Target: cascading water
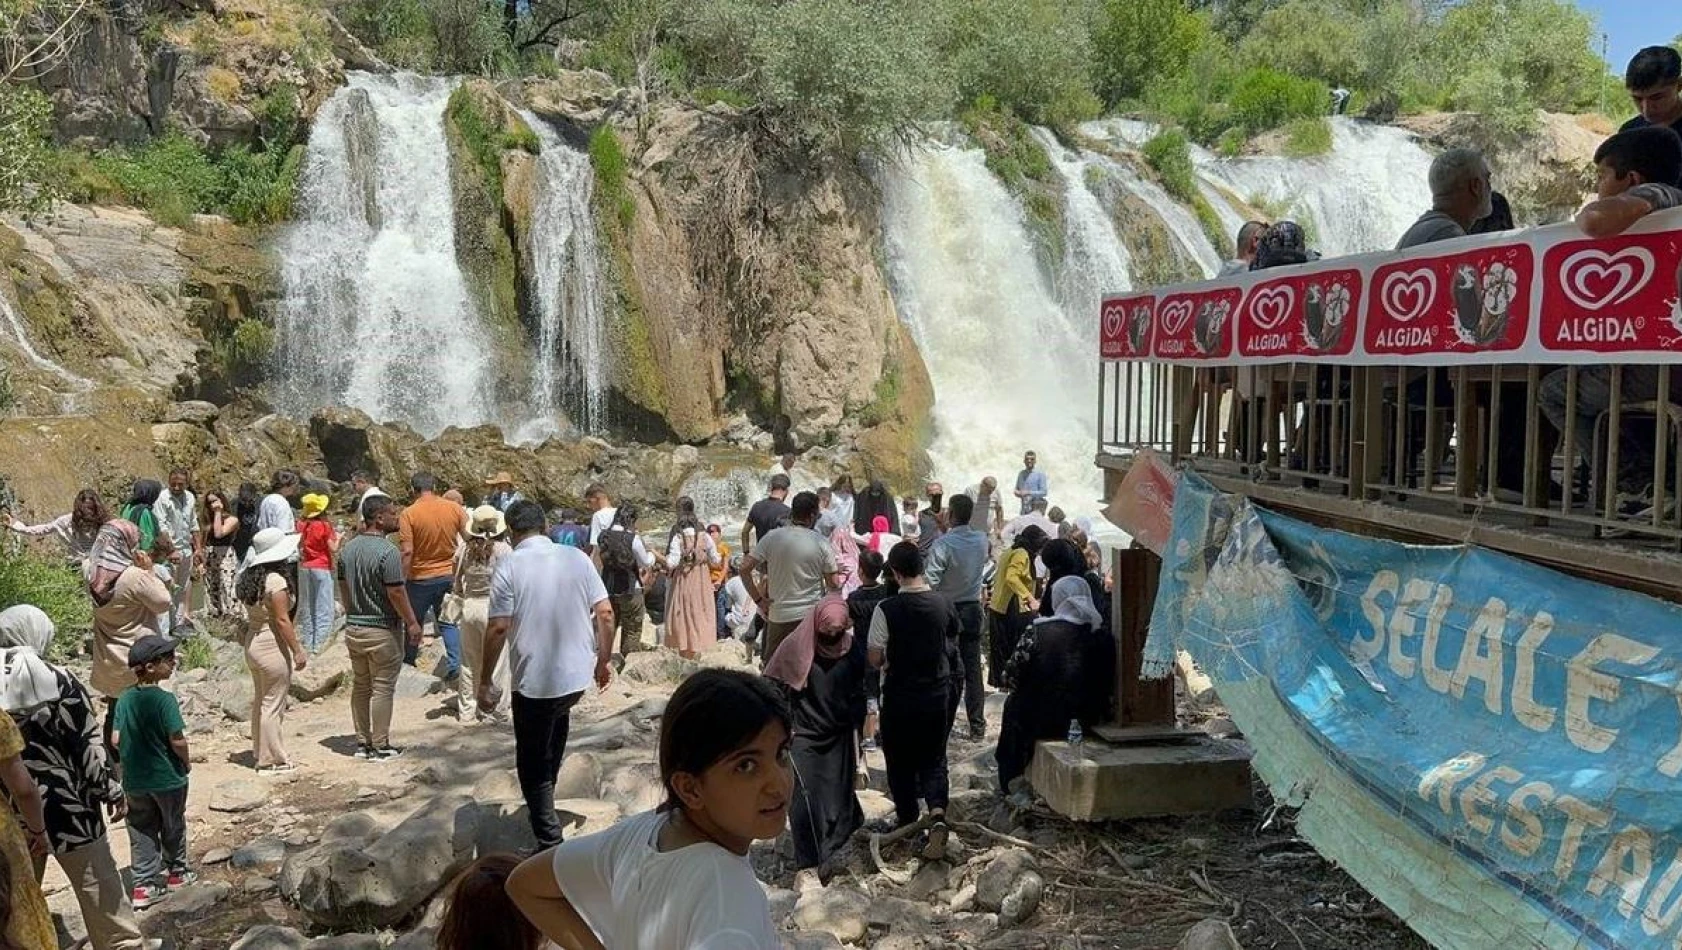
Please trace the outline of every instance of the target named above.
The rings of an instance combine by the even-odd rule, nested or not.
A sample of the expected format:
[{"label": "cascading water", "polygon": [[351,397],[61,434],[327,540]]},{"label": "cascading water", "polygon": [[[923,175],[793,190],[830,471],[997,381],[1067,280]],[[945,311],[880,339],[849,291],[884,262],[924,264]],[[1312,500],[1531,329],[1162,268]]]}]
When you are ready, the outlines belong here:
[{"label": "cascading water", "polygon": [[448,426],[496,422],[493,396],[498,367],[455,255],[453,202],[442,116],[454,81],[403,74],[384,76],[350,74],[348,83],[320,109],[312,130],[303,167],[298,219],[280,243],[284,298],[277,310],[276,406],[301,417],[324,405],[341,404],[363,410],[376,419],[402,421],[431,436]]},{"label": "cascading water", "polygon": [[591,211],[594,174],[588,155],[571,147],[546,123],[532,113],[520,113],[541,139],[538,198],[526,251],[532,263],[531,294],[537,310],[538,330],[530,397],[532,421],[514,431],[515,441],[546,437],[560,431],[557,419],[563,412],[576,428],[589,432],[601,431],[605,422],[606,364],[605,295],[596,225]]},{"label": "cascading water", "polygon": [[15,308],[4,293],[0,293],[0,315],[21,353],[33,365],[58,377],[69,387],[70,392],[62,394],[59,399],[61,412],[74,412],[78,408],[80,396],[93,388],[93,382],[72,372],[57,362],[40,354],[34,347]]},{"label": "cascading water", "polygon": [[[1226,199],[1226,194],[1246,203],[1258,199],[1309,226],[1315,238],[1315,247],[1328,257],[1391,248],[1399,237],[1430,204],[1427,176],[1431,158],[1405,130],[1344,117],[1331,117],[1333,147],[1327,154],[1311,158],[1257,157],[1221,158],[1195,145],[1190,152],[1202,190],[1226,225],[1235,229],[1241,218]],[[1114,119],[1083,124],[1082,133],[1135,148],[1156,134],[1155,126],[1132,120]]]},{"label": "cascading water", "polygon": [[[936,474],[953,494],[992,474],[1008,494],[1024,449],[1036,450],[1051,480],[1053,502],[1088,513],[1102,492],[1098,471],[1091,461],[1096,421],[1096,377],[1089,369],[1096,346],[1096,307],[1078,314],[1067,313],[1039,268],[1021,207],[986,168],[983,152],[972,148],[930,146],[916,149],[882,170],[886,256],[895,298],[927,364],[935,389],[935,436],[930,451]],[[1093,280],[1126,280],[1122,251],[1101,252],[1119,268],[1113,276]],[[1092,222],[1085,216],[1068,227],[1084,231]]]}]

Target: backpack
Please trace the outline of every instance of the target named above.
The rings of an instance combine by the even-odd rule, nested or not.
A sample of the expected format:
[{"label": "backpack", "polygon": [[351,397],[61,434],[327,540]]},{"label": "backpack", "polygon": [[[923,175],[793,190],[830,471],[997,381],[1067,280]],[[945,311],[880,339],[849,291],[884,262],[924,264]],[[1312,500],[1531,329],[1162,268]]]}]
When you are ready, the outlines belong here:
[{"label": "backpack", "polygon": [[601,572],[604,584],[610,596],[618,596],[630,593],[635,588],[639,571],[633,547],[634,535],[629,531],[615,527],[600,533],[597,547],[602,567]]}]

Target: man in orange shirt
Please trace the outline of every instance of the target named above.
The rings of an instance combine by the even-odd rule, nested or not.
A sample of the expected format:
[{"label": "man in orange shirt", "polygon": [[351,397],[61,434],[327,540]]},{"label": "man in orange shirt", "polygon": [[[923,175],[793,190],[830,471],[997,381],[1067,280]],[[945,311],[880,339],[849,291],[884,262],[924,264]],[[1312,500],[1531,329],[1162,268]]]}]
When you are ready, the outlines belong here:
[{"label": "man in orange shirt", "polygon": [[[431,473],[420,471],[410,479],[415,500],[403,510],[400,520],[399,544],[407,593],[417,621],[424,624],[430,612],[438,634],[444,641],[446,652],[446,680],[458,676],[460,665],[460,641],[458,628],[439,621],[444,598],[453,585],[454,557],[457,541],[463,529],[462,507],[436,494],[436,479]],[[406,646],[405,662],[415,665],[418,655],[418,646]]]}]

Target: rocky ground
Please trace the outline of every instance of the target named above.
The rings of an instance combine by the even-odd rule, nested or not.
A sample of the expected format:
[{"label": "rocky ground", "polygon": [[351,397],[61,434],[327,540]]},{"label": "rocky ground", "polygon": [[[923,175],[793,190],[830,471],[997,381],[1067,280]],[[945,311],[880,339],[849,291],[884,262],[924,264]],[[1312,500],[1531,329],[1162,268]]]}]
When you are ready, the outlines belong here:
[{"label": "rocky ground", "polygon": [[[180,949],[430,948],[443,884],[476,854],[531,847],[513,768],[513,739],[508,726],[458,724],[441,683],[425,672],[405,669],[392,736],[406,755],[386,764],[354,761],[343,650],[335,641],[295,682],[285,739],[299,771],[277,778],[255,776],[245,723],[251,687],[237,646],[216,640],[212,665],[183,673],[173,683],[188,717],[194,764],[189,810],[189,849],[202,879],[140,915],[144,930]],[[913,841],[889,845],[877,862],[863,838],[839,858],[824,890],[795,894],[792,855],[785,842],[760,842],[753,857],[790,947],[985,948],[1413,948],[1427,946],[1350,879],[1292,836],[1289,816],[1266,810],[1197,818],[1076,825],[1024,800],[1009,804],[995,793],[990,744],[954,740],[952,755],[954,838],[949,862],[921,862]],[[581,701],[556,797],[579,835],[651,807],[661,798],[653,748],[666,695],[695,664],[663,651],[637,655],[607,691]],[[72,939],[81,935],[74,898],[55,865],[46,881],[50,904]],[[879,754],[870,754],[871,787],[859,794],[872,823],[891,814]],[[703,665],[745,666],[740,646],[727,641],[702,656]],[[128,838],[120,826],[111,833],[120,865],[127,867]],[[995,730],[1001,696],[989,703]]]}]

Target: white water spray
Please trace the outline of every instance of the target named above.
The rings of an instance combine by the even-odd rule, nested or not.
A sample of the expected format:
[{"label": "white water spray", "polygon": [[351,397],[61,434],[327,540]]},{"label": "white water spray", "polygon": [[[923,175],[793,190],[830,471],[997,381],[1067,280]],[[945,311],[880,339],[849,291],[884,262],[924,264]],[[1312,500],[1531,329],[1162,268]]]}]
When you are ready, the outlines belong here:
[{"label": "white water spray", "polygon": [[39,353],[31,342],[17,310],[5,294],[0,292],[0,315],[14,342],[27,361],[36,367],[58,377],[69,387],[71,392],[60,394],[60,412],[68,413],[76,411],[80,403],[80,397],[94,388],[93,382],[72,372],[57,362]]}]

